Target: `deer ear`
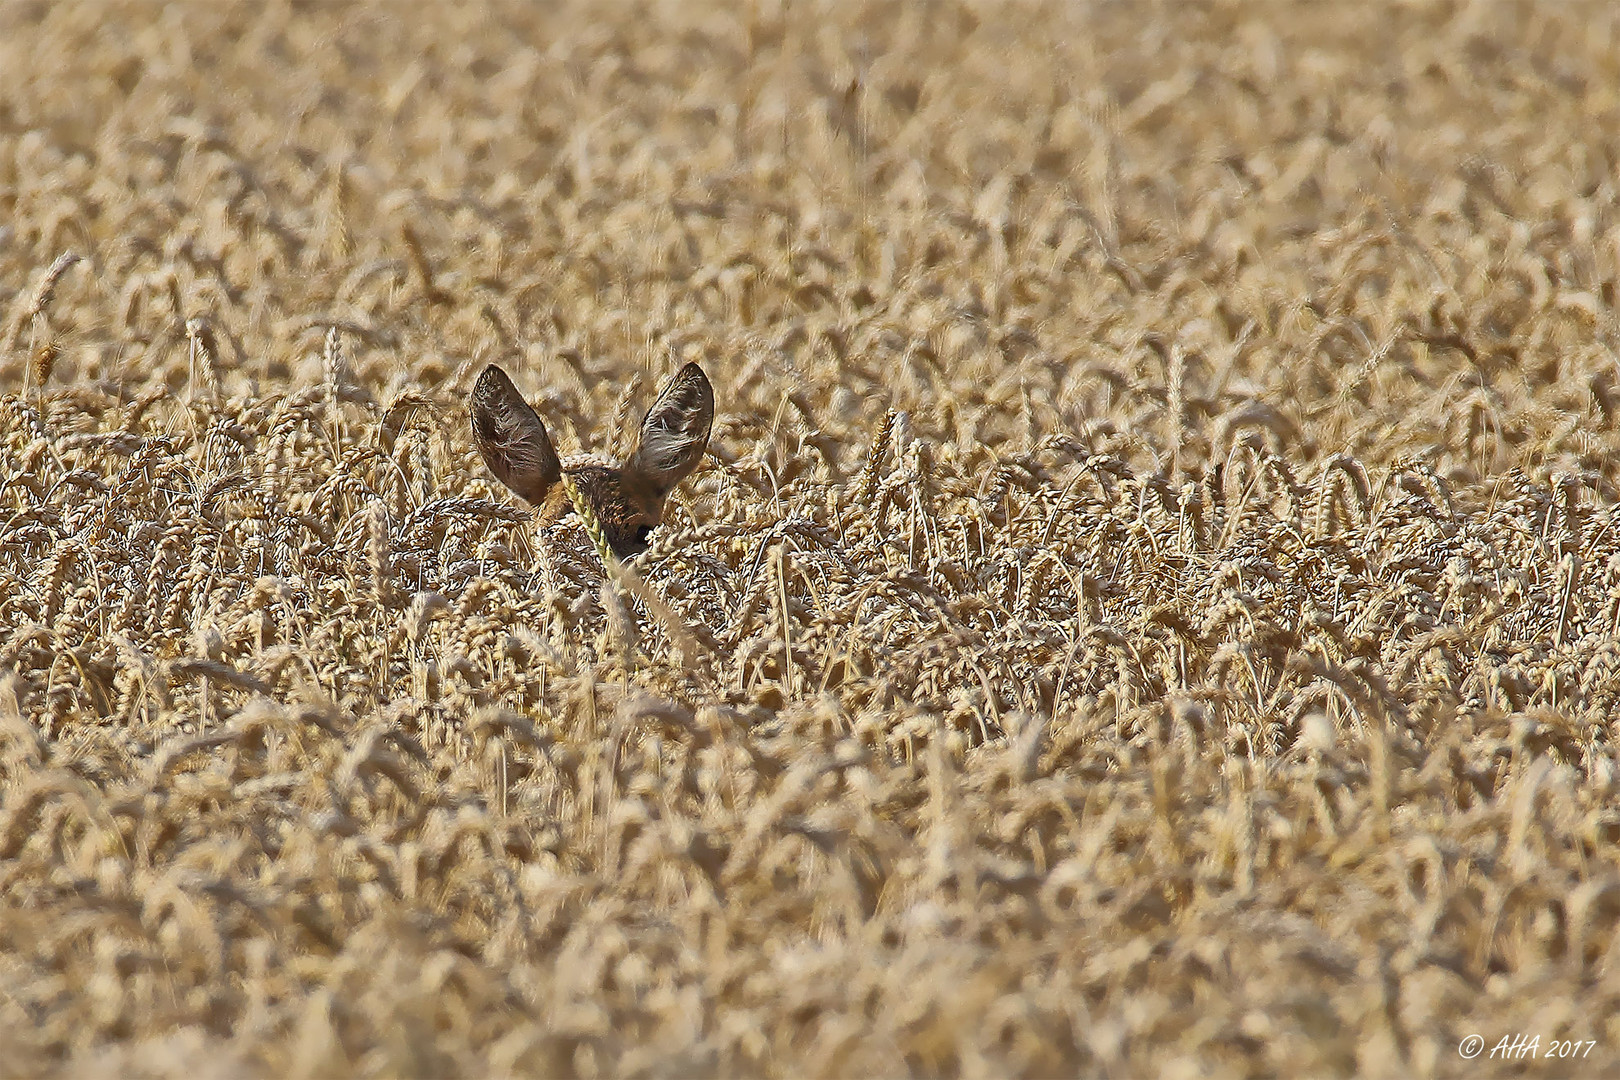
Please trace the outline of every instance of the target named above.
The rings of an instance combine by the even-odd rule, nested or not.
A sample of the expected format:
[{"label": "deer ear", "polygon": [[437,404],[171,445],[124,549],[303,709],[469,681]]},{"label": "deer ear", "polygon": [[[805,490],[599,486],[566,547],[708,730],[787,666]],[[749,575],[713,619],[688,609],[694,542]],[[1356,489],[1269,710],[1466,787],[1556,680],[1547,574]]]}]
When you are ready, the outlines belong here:
[{"label": "deer ear", "polygon": [[714,404],[712,388],[703,371],[696,363],[687,363],[658,397],[642,422],[637,447],[625,464],[624,471],[628,476],[646,482],[659,494],[667,494],[696,467],[706,448],[713,420]]},{"label": "deer ear", "polygon": [[499,366],[490,365],[483,370],[474,386],[469,404],[472,431],[479,451],[490,471],[514,493],[535,506],[543,504],[548,492],[561,478],[560,462],[543,423]]}]

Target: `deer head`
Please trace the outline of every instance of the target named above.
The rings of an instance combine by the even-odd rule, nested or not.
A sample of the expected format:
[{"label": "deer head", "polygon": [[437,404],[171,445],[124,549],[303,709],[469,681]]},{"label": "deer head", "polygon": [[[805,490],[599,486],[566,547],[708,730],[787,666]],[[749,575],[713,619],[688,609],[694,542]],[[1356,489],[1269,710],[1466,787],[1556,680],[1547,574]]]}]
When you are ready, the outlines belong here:
[{"label": "deer head", "polygon": [[612,549],[623,559],[646,549],[648,536],[659,523],[667,496],[697,465],[705,451],[713,420],[713,391],[697,363],[687,363],[659,395],[641,423],[636,447],[621,465],[592,460],[561,462],[541,420],[498,365],[487,366],[476,381],[468,406],[475,442],[489,470],[509,489],[539,510],[542,521],[548,524],[558,521],[572,508],[560,480],[566,471],[599,519]]}]

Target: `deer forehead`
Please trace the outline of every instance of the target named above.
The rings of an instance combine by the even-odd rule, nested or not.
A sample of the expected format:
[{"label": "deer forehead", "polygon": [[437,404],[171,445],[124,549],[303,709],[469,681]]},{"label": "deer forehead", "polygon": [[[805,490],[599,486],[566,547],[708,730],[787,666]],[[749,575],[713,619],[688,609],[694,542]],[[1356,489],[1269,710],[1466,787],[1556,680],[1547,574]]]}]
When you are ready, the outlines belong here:
[{"label": "deer forehead", "polygon": [[[562,468],[574,481],[583,497],[588,500],[610,529],[629,527],[639,523],[657,525],[661,522],[663,498],[645,485],[628,481],[621,465],[600,455],[576,455],[562,461]],[[569,506],[566,494],[558,484],[547,504],[554,516],[559,517],[567,513]]]},{"label": "deer forehead", "polygon": [[564,471],[571,472],[592,469],[599,469],[617,473],[621,467],[619,462],[603,455],[597,454],[577,454],[561,460],[561,467]]}]

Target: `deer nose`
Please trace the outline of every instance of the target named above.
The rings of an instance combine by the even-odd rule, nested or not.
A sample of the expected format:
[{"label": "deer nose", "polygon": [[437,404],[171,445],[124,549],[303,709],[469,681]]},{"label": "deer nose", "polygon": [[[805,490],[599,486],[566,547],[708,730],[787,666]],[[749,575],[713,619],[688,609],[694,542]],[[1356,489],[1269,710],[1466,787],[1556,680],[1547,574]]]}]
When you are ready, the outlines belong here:
[{"label": "deer nose", "polygon": [[628,536],[621,539],[614,539],[610,541],[616,553],[620,559],[628,559],[643,552],[648,546],[647,539],[655,526],[643,524],[634,529]]}]

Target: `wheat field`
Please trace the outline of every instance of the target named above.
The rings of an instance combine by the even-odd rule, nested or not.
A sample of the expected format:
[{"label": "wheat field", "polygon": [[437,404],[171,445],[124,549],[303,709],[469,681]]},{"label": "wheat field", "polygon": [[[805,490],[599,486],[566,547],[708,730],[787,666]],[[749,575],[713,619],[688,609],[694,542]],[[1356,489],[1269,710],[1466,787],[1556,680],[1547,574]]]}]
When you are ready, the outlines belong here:
[{"label": "wheat field", "polygon": [[[1587,1076],[1620,1071],[1620,366],[1620,17],[1608,6],[918,4],[0,5],[0,1061],[5,1076]],[[622,453],[659,385],[689,360],[704,366],[717,399],[709,455],[674,496],[647,553],[610,574],[576,515],[546,529],[484,469],[467,426],[466,393],[486,363],[506,367],[565,453]]]}]

